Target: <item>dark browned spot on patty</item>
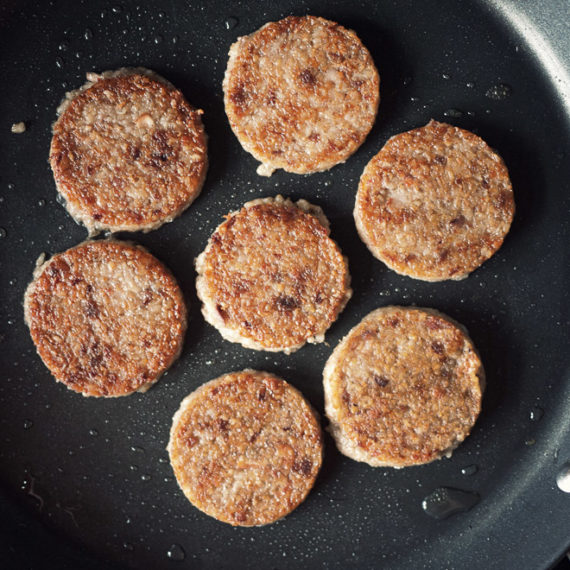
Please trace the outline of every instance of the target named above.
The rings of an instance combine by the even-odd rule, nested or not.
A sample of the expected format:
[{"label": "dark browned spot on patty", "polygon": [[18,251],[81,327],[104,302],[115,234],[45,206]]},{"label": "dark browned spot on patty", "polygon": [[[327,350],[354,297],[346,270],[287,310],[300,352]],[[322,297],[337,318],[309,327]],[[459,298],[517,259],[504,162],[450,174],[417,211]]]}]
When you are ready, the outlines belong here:
[{"label": "dark browned spot on patty", "polygon": [[373,377],[374,381],[380,388],[384,388],[385,387],[389,384],[389,380],[385,377],[384,376],[374,375]]},{"label": "dark browned spot on patty", "polygon": [[463,215],[459,215],[451,220],[450,223],[451,225],[455,226],[460,227],[464,225],[466,221],[465,217]]},{"label": "dark browned spot on patty", "polygon": [[309,69],[305,69],[299,74],[299,78],[302,84],[306,86],[312,86],[314,85],[316,81],[315,76]]},{"label": "dark browned spot on patty", "polygon": [[[249,97],[247,92],[243,86],[238,86],[231,95],[232,100],[238,107],[242,107],[248,101]],[[275,96],[275,94],[273,91],[272,95]]]},{"label": "dark browned spot on patty", "polygon": [[310,476],[312,469],[312,463],[309,459],[305,458],[300,461],[295,461],[292,467],[292,470],[305,476]]},{"label": "dark browned spot on patty", "polygon": [[297,308],[301,306],[299,299],[291,296],[281,296],[276,299],[277,306],[281,310],[290,311]]},{"label": "dark browned spot on patty", "polygon": [[438,341],[434,341],[430,344],[432,349],[436,354],[441,355],[444,353],[444,347],[442,343]]}]

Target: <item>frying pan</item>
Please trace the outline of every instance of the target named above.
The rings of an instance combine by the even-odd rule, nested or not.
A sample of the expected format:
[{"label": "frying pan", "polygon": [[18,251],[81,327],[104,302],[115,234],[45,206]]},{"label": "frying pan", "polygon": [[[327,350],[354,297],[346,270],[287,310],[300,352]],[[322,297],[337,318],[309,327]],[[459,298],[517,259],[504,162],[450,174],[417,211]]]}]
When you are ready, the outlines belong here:
[{"label": "frying pan", "polygon": [[[8,0],[0,9],[0,228],[1,282],[0,345],[0,440],[1,568],[313,568],[548,568],[570,547],[570,497],[556,486],[556,474],[570,458],[570,381],[568,362],[568,236],[570,115],[568,5],[565,0],[545,2],[424,0],[227,2],[215,0],[202,4],[176,0],[154,3],[148,0],[19,2]],[[38,255],[66,250],[87,237],[56,201],[55,186],[47,162],[51,124],[63,93],[82,84],[86,71],[111,69],[138,64],[155,70],[177,85],[194,105],[202,108],[210,143],[210,169],[202,195],[182,217],[150,234],[120,235],[140,242],[171,268],[183,288],[191,319],[182,357],[148,394],[105,400],[83,398],[55,382],[36,354],[22,317],[22,298]],[[300,389],[323,412],[322,367],[337,342],[369,311],[389,303],[435,307],[466,325],[484,360],[488,383],[481,416],[471,434],[450,459],[404,470],[374,469],[341,456],[327,435],[324,467],[308,500],[284,520],[263,528],[233,528],[209,518],[190,505],[178,489],[165,452],[171,417],[184,396],[206,381],[228,371],[251,367],[277,373]],[[370,50],[382,77],[382,100],[376,125],[360,150],[344,164],[325,172],[304,177],[277,171],[269,180],[255,175],[255,161],[239,147],[224,115],[221,87],[228,49],[235,39],[285,15],[319,14],[355,30]],[[359,176],[367,162],[393,134],[425,124],[431,118],[447,121],[478,133],[503,156],[512,176],[517,206],[514,224],[501,250],[464,282],[424,283],[394,274],[371,256],[356,234],[351,214]],[[201,317],[195,291],[193,261],[225,214],[253,198],[280,194],[320,204],[332,223],[332,235],[349,259],[355,294],[322,345],[305,347],[291,356],[251,351],[224,341]],[[431,519],[422,509],[423,498],[442,486],[478,494],[478,505],[444,520]],[[24,120],[27,132],[12,135],[10,126]]]}]

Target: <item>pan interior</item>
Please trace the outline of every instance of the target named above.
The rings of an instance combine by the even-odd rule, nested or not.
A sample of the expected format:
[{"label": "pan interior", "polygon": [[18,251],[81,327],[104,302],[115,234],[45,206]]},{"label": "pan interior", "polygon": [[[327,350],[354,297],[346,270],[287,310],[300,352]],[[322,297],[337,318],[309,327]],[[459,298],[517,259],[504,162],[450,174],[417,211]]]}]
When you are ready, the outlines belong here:
[{"label": "pan interior", "polygon": [[[5,567],[59,568],[168,567],[181,560],[200,568],[315,567],[464,568],[549,567],[568,546],[569,496],[556,488],[555,474],[570,457],[569,371],[568,366],[568,144],[570,128],[567,77],[563,62],[570,50],[563,28],[567,8],[564,1],[522,8],[517,2],[443,1],[326,2],[226,3],[216,0],[200,5],[176,0],[159,5],[148,1],[82,2],[58,0],[43,4],[6,2],[0,10],[0,141],[0,371],[0,477]],[[54,112],[65,91],[81,86],[85,73],[127,66],[150,67],[179,87],[193,105],[202,108],[209,140],[210,168],[202,194],[181,218],[149,234],[122,235],[143,244],[175,273],[190,307],[190,322],[182,357],[148,394],[108,400],[85,399],[55,383],[37,356],[23,320],[22,298],[39,254],[61,252],[87,238],[85,230],[75,224],[58,202],[47,160]],[[335,345],[367,312],[390,303],[438,308],[466,326],[485,363],[487,385],[482,414],[471,435],[449,459],[405,470],[375,469],[340,456],[327,435],[324,467],[308,500],[284,520],[264,528],[235,529],[212,520],[190,506],[177,487],[165,451],[172,416],[183,397],[203,383],[226,372],[249,367],[274,372],[296,386],[323,413],[322,368]],[[288,14],[320,14],[355,30],[372,54],[382,78],[378,120],[361,149],[344,164],[310,177],[277,172],[269,179],[255,175],[256,161],[242,150],[231,132],[224,113],[221,86],[229,47],[236,39]],[[398,276],[373,258],[357,236],[352,217],[356,187],[364,166],[391,135],[426,124],[432,118],[475,131],[500,153],[510,170],[517,208],[513,225],[500,251],[463,282],[425,283]],[[349,260],[355,294],[322,345],[308,346],[291,356],[250,351],[225,341],[202,319],[195,291],[193,262],[224,215],[249,200],[279,194],[320,204],[331,223],[332,234]],[[422,499],[441,486],[477,493],[481,501],[469,511],[435,522],[422,511]],[[26,132],[12,135],[10,125],[24,120]]]}]

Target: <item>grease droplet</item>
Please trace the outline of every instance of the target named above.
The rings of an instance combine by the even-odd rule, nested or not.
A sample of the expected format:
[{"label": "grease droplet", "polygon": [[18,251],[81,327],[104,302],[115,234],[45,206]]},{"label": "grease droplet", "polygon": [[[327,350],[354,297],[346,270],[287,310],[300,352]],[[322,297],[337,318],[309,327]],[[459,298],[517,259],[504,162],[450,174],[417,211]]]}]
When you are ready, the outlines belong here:
[{"label": "grease droplet", "polygon": [[461,469],[461,473],[466,476],[470,476],[473,475],[478,472],[478,466],[474,464],[473,464],[466,466]]},{"label": "grease droplet", "polygon": [[179,40],[179,36],[176,35],[172,37],[172,42],[173,44],[177,44]]},{"label": "grease droplet", "polygon": [[458,109],[452,108],[453,109],[448,109],[442,114],[447,117],[455,118],[459,118],[463,116],[463,112],[462,111]]},{"label": "grease droplet", "polygon": [[560,490],[566,493],[570,493],[570,462],[563,465],[559,471],[556,478],[556,483]]},{"label": "grease droplet", "polygon": [[64,59],[58,56],[55,60],[56,65],[58,68],[62,68],[64,64]]},{"label": "grease droplet", "polygon": [[167,553],[167,557],[170,559],[174,560],[181,561],[185,559],[185,552],[181,546],[177,544],[172,544],[168,550]]},{"label": "grease droplet", "polygon": [[227,30],[231,30],[235,28],[236,28],[239,23],[239,20],[235,17],[230,17],[225,20],[225,26]]},{"label": "grease droplet", "polygon": [[84,36],[85,40],[91,40],[93,37],[93,31],[89,28],[87,28],[84,33]]},{"label": "grease droplet", "polygon": [[512,93],[512,87],[507,84],[498,84],[493,86],[486,91],[485,95],[489,98],[495,100],[502,100],[508,98]]},{"label": "grease droplet", "polygon": [[156,35],[154,38],[154,43],[156,44],[160,44],[162,43],[164,38],[160,35]]},{"label": "grease droplet", "polygon": [[471,89],[475,88],[475,83],[473,82],[467,82],[466,85],[466,87]]},{"label": "grease droplet", "polygon": [[145,474],[141,475],[141,480],[145,481],[149,481],[151,478],[152,477],[148,474]]},{"label": "grease droplet", "polygon": [[118,5],[113,7],[112,8],[112,12],[116,14],[121,13],[123,10],[122,6]]},{"label": "grease droplet", "polygon": [[442,73],[442,79],[447,80],[451,79],[451,75],[447,73]]},{"label": "grease droplet", "polygon": [[468,511],[479,502],[480,498],[477,493],[444,487],[439,487],[423,499],[422,503],[422,507],[425,513],[434,518],[442,520],[460,512]]},{"label": "grease droplet", "polygon": [[33,424],[32,420],[28,419],[25,419],[23,423],[23,426],[25,430],[30,429],[33,425]]},{"label": "grease droplet", "polygon": [[92,436],[98,436],[99,434],[98,430],[94,429],[90,429],[88,433]]},{"label": "grease droplet", "polygon": [[40,199],[39,201],[38,199],[38,205],[41,207],[45,206],[46,202],[44,199]]},{"label": "grease droplet", "polygon": [[530,420],[533,421],[538,421],[543,417],[544,413],[544,409],[538,406],[534,406],[531,410],[529,414]]},{"label": "grease droplet", "polygon": [[67,51],[68,47],[69,49],[69,45],[67,42],[63,42],[59,44],[58,49],[61,51]]}]

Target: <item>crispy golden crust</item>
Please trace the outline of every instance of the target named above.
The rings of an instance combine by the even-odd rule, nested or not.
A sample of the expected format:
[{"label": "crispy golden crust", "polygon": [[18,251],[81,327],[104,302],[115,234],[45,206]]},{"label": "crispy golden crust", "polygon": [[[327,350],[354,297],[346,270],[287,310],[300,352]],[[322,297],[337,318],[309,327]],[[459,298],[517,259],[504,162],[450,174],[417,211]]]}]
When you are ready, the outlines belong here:
[{"label": "crispy golden crust", "polygon": [[63,112],[54,125],[50,154],[50,161],[58,189],[67,201],[67,209],[76,220],[82,222],[92,233],[99,230],[130,231],[154,229],[177,216],[196,198],[202,187],[207,168],[206,137],[200,116],[202,112],[192,108],[179,91],[166,82],[140,73],[105,74],[86,89],[77,91],[75,96],[63,105]]},{"label": "crispy golden crust", "polygon": [[347,263],[335,242],[330,239],[328,229],[322,224],[306,201],[297,202],[312,212],[305,211],[290,201],[278,196],[248,204],[238,212],[232,214],[216,229],[203,253],[197,259],[197,293],[203,304],[203,316],[228,340],[241,343],[246,347],[261,350],[293,352],[306,342],[323,342],[324,334],[345,306],[352,293]]},{"label": "crispy golden crust", "polygon": [[171,462],[179,485],[192,504],[207,514],[219,520],[233,525],[246,526],[264,525],[280,519],[296,508],[306,497],[313,485],[322,463],[323,451],[323,439],[316,413],[300,393],[286,382],[268,373],[246,370],[225,375],[205,384],[185,399],[174,417],[168,446]]},{"label": "crispy golden crust", "polygon": [[86,396],[120,396],[148,389],[171,364],[180,353],[186,328],[186,309],[181,292],[173,276],[157,259],[139,247],[116,241],[87,242],[55,256],[36,271],[34,280],[28,287],[25,298],[25,318],[40,357],[58,381],[63,382],[69,388]]},{"label": "crispy golden crust", "polygon": [[482,139],[470,132],[445,124],[432,121],[424,127],[394,136],[368,164],[360,180],[354,214],[359,234],[374,256],[399,273],[427,281],[464,278],[498,250],[509,230],[515,211],[513,193],[507,169],[502,160]]},{"label": "crispy golden crust", "polygon": [[351,458],[377,466],[403,467],[427,463],[449,454],[469,433],[479,414],[484,386],[484,373],[481,361],[469,337],[456,322],[433,310],[401,307],[385,307],[372,312],[353,328],[333,352],[324,369],[325,409],[331,423],[330,429],[340,451]]},{"label": "crispy golden crust", "polygon": [[325,170],[347,159],[362,143],[374,123],[379,103],[379,76],[369,53],[354,33],[331,21],[312,16],[298,17],[291,16],[277,22],[268,23],[253,34],[241,38],[231,47],[224,82],[225,108],[232,129],[244,148],[263,164],[257,173],[268,175],[277,168],[296,173],[308,173]]}]

